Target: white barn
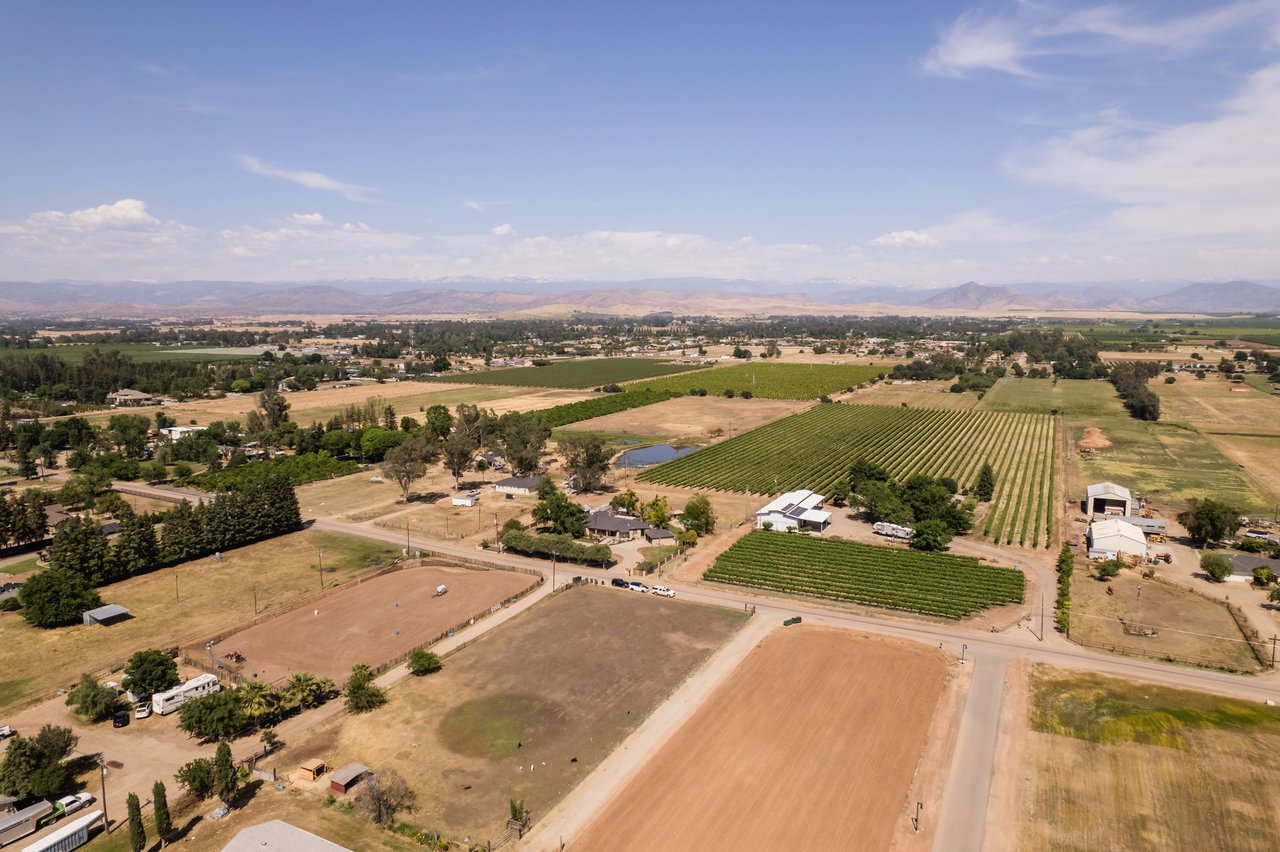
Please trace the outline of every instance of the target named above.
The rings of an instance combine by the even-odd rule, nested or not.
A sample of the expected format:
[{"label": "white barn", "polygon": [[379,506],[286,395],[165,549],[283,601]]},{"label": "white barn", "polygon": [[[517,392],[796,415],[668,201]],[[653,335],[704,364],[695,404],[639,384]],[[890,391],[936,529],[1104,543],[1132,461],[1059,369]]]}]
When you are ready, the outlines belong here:
[{"label": "white barn", "polygon": [[1129,489],[1108,481],[1094,484],[1088,486],[1085,510],[1085,515],[1107,515],[1125,517],[1135,515],[1133,498]]},{"label": "white barn", "polygon": [[797,490],[783,494],[756,512],[756,529],[763,529],[765,523],[769,523],[771,529],[782,531],[790,529],[807,529],[822,532],[828,524],[832,513],[822,510],[825,498],[820,494],[807,490]]},{"label": "white barn", "polygon": [[1113,559],[1125,555],[1147,557],[1147,548],[1145,536],[1140,528],[1123,520],[1113,518],[1091,523],[1087,532],[1089,558],[1098,558]]}]

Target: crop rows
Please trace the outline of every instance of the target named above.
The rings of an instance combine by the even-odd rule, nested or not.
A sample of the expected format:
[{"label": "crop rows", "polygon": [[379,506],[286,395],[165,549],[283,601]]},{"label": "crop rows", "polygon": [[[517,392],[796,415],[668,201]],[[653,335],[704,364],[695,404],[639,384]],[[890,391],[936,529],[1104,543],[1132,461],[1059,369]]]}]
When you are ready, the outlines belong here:
[{"label": "crop rows", "polygon": [[605,385],[699,370],[698,366],[665,362],[647,358],[585,358],[555,362],[541,367],[521,367],[469,372],[437,377],[432,381],[455,383],[574,389],[600,387]]},{"label": "crop rows", "polygon": [[975,558],[906,550],[776,532],[752,531],[719,556],[704,576],[710,580],[957,619],[967,617],[989,607],[1023,602],[1025,577],[1017,570],[983,566]]},{"label": "crop rows", "polygon": [[884,372],[886,368],[871,365],[810,364],[751,362],[728,367],[717,368],[683,376],[672,376],[636,384],[633,388],[686,393],[694,389],[705,390],[709,396],[721,396],[732,390],[736,396],[747,390],[755,397],[774,399],[814,399],[855,387]]},{"label": "crop rows", "polygon": [[917,473],[954,478],[961,489],[972,489],[984,461],[993,464],[998,485],[978,530],[992,540],[1036,546],[1051,540],[1052,492],[1055,464],[1055,422],[1049,415],[999,412],[896,408],[884,406],[825,404],[772,423],[649,470],[637,477],[642,481],[677,486],[768,494],[803,488],[829,495],[835,482],[846,477],[853,462],[861,456],[883,466],[897,479]]}]

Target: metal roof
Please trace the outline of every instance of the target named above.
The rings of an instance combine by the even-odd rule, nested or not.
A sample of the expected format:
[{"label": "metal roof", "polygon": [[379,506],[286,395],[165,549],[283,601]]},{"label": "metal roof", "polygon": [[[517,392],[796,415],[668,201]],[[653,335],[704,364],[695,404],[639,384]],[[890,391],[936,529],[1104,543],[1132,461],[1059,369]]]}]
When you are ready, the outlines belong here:
[{"label": "metal roof", "polygon": [[334,772],[330,777],[330,781],[345,786],[370,771],[368,767],[358,763],[350,763]]},{"label": "metal roof", "polygon": [[83,615],[98,620],[106,620],[128,614],[128,609],[118,604],[108,604],[85,612]]},{"label": "metal roof", "polygon": [[346,848],[281,820],[273,820],[242,829],[229,843],[222,848],[222,852],[351,852]]}]

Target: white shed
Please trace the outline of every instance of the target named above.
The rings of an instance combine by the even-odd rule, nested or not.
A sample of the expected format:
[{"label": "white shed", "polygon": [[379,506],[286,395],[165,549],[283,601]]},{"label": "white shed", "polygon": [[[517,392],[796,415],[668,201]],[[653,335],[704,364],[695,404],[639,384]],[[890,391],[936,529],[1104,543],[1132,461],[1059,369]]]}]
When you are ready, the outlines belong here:
[{"label": "white shed", "polygon": [[1133,498],[1129,489],[1109,481],[1090,485],[1087,489],[1087,497],[1085,511],[1086,515],[1108,515],[1126,517],[1134,514]]},{"label": "white shed", "polygon": [[1134,525],[1119,519],[1108,519],[1095,522],[1090,525],[1087,533],[1089,557],[1112,559],[1124,555],[1134,555],[1143,557],[1147,555],[1146,539],[1141,529]]},{"label": "white shed", "polygon": [[820,494],[804,489],[783,494],[756,512],[756,528],[763,529],[765,522],[769,523],[771,529],[782,531],[790,529],[809,529],[821,532],[827,526],[832,513],[820,510],[826,499]]}]

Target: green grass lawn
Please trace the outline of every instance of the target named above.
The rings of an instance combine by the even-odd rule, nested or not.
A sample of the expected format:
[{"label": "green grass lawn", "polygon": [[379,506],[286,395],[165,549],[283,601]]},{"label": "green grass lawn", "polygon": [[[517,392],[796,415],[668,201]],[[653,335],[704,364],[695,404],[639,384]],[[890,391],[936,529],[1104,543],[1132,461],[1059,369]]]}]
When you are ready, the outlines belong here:
[{"label": "green grass lawn", "polygon": [[1101,380],[1038,379],[1007,377],[1001,379],[989,390],[978,404],[975,410],[1044,413],[1056,412],[1066,415],[1124,415],[1124,410],[1111,384]]},{"label": "green grass lawn", "polygon": [[14,575],[24,573],[28,571],[36,570],[38,567],[36,555],[29,558],[18,562],[0,565],[0,574],[5,574]]}]

